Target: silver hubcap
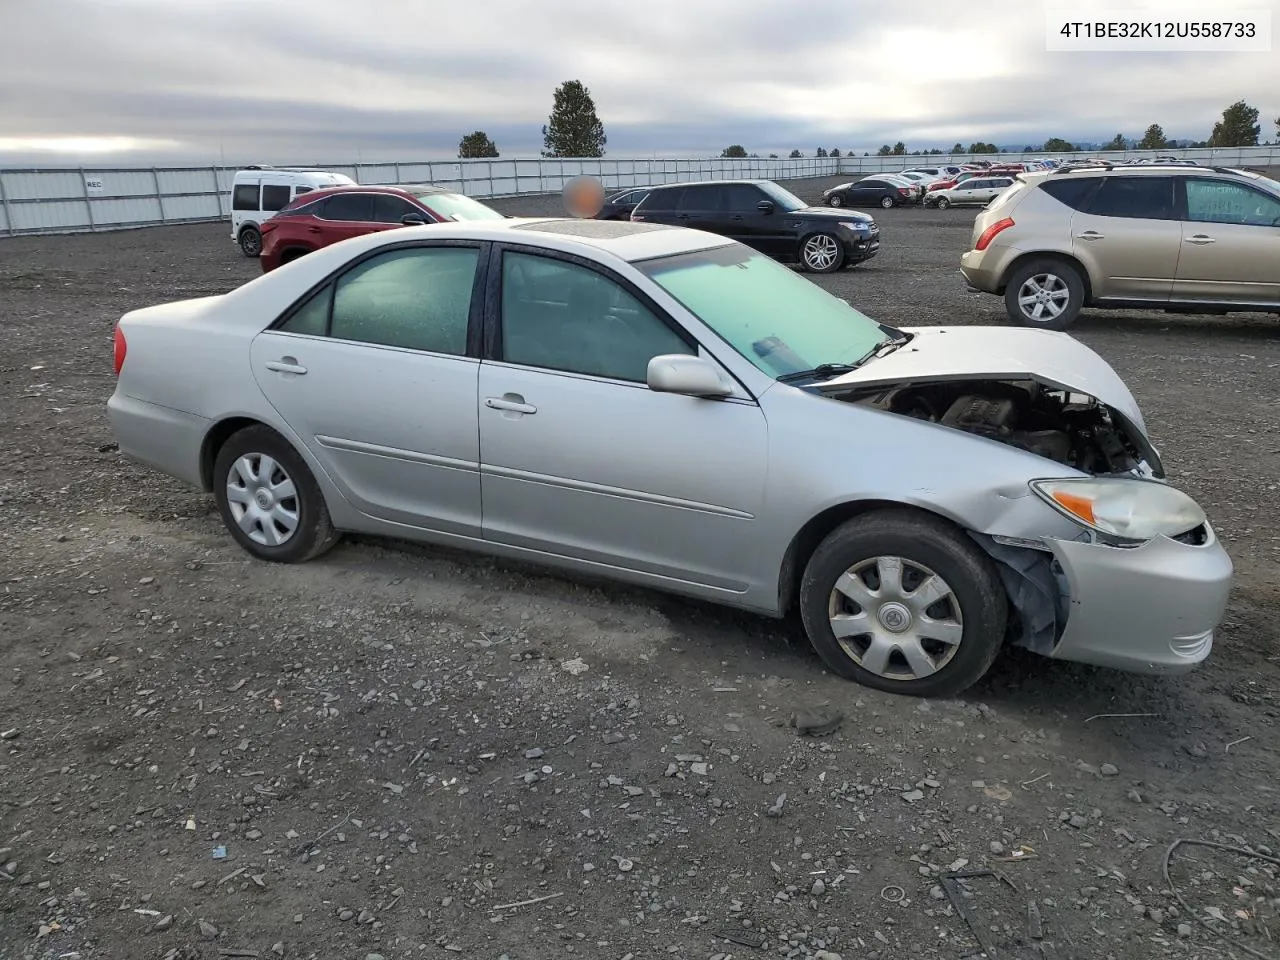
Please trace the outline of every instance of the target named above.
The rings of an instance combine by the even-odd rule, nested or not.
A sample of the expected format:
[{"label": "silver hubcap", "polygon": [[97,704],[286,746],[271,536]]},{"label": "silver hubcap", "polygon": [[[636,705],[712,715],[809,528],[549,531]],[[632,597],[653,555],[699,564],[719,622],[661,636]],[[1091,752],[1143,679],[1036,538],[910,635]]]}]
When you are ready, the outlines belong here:
[{"label": "silver hubcap", "polygon": [[884,197],[881,201],[882,207],[887,208],[892,207],[894,201],[889,197]]},{"label": "silver hubcap", "polygon": [[825,235],[818,235],[807,240],[804,247],[804,257],[806,265],[814,269],[827,269],[835,264],[839,255],[839,247],[834,239]]},{"label": "silver hubcap", "polygon": [[937,207],[944,209],[948,208],[950,205],[950,201],[946,198],[939,198],[937,202]]},{"label": "silver hubcap", "polygon": [[1019,289],[1018,298],[1019,307],[1024,316],[1031,320],[1040,322],[1056,320],[1066,309],[1070,299],[1070,291],[1066,283],[1062,278],[1052,274],[1038,274],[1027,279]]},{"label": "silver hubcap", "polygon": [[926,566],[898,557],[877,557],[862,562],[847,570],[836,582],[829,601],[829,624],[844,653],[862,668],[885,679],[907,681],[926,678],[946,666],[958,650],[963,634],[963,620],[958,600],[948,583]]},{"label": "silver hubcap", "polygon": [[842,205],[842,198],[838,195],[830,198],[830,202],[831,206],[838,207]]},{"label": "silver hubcap", "polygon": [[285,544],[296,532],[299,522],[299,508],[298,495],[293,481],[277,461],[263,454],[247,454],[234,461],[227,479],[227,496],[232,517],[241,530],[253,541],[264,546],[279,546]]}]

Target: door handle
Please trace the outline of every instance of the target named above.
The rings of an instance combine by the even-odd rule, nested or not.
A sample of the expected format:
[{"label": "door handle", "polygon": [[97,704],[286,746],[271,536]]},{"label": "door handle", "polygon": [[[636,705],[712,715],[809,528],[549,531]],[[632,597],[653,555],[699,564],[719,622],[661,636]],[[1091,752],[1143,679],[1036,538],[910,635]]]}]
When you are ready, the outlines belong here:
[{"label": "door handle", "polygon": [[286,357],[278,361],[268,361],[265,365],[268,370],[275,372],[299,375],[307,374],[307,368],[297,363],[296,359],[292,357]]},{"label": "door handle", "polygon": [[308,227],[308,232],[313,233],[317,233],[317,234],[322,232],[322,228],[317,226],[313,225]]},{"label": "door handle", "polygon": [[1210,237],[1206,235],[1201,234],[1188,237],[1186,242],[1193,244],[1202,245],[1216,242],[1215,238]]},{"label": "door handle", "polygon": [[1077,235],[1077,239],[1088,240],[1094,240],[1103,239],[1104,235],[1096,231],[1089,230]]},{"label": "door handle", "polygon": [[677,219],[684,220],[690,219],[690,214],[677,214]]},{"label": "door handle", "polygon": [[525,403],[520,395],[508,394],[501,397],[489,397],[485,399],[485,405],[491,409],[522,414],[534,414],[538,411],[535,406]]},{"label": "door handle", "polygon": [[744,219],[742,215],[735,215],[730,218],[735,221],[741,221]]}]

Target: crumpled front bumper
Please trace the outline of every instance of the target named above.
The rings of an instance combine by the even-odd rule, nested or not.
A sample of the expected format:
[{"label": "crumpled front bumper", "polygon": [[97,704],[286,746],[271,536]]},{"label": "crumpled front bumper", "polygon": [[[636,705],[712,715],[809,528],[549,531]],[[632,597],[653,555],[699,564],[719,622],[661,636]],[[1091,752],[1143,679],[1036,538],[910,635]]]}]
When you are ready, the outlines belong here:
[{"label": "crumpled front bumper", "polygon": [[1046,538],[1066,577],[1069,606],[1064,632],[1048,656],[1145,674],[1175,674],[1190,671],[1210,655],[1215,630],[1224,616],[1233,577],[1233,562],[1207,524],[1208,538],[1203,545],[1190,545],[1161,536],[1137,547],[1113,547],[1087,542]]}]

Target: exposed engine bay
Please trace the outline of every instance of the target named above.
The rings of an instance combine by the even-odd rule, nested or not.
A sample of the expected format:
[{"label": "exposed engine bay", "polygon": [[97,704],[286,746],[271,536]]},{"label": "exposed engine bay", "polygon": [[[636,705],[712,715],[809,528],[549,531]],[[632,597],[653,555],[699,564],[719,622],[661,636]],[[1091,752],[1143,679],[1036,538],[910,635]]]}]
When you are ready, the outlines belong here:
[{"label": "exposed engine bay", "polygon": [[[892,413],[932,422],[1017,447],[1091,475],[1128,474],[1149,460],[1124,423],[1107,407],[1088,395],[1052,389],[1034,381],[980,381],[968,380],[858,388],[836,395],[838,399],[872,406]],[[1160,475],[1159,463],[1149,464]]]}]

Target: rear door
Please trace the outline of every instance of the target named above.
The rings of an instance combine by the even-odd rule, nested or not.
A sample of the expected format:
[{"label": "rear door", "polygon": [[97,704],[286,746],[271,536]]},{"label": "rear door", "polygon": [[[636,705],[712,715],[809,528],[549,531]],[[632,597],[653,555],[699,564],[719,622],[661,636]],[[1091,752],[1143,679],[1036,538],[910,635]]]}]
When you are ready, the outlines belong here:
[{"label": "rear door", "polygon": [[260,200],[261,206],[261,216],[263,220],[268,219],[288,204],[294,198],[293,181],[289,178],[277,175],[264,175],[262,179]]},{"label": "rear door", "polygon": [[1187,177],[1184,181],[1185,203],[1181,229],[1181,250],[1172,298],[1179,301],[1254,304],[1280,304],[1280,199],[1245,184],[1203,177]]},{"label": "rear door", "polygon": [[381,251],[349,267],[255,338],[251,347],[252,372],[266,398],[353,505],[372,518],[475,539],[481,531],[477,403],[478,352],[479,300],[483,271],[480,244],[438,241]]},{"label": "rear door", "polygon": [[718,185],[698,184],[685,187],[677,206],[675,214],[675,221],[678,225],[722,234],[726,232],[727,226],[721,205],[722,201],[721,190]]},{"label": "rear door", "polygon": [[1182,227],[1177,217],[1172,177],[1134,175],[1104,177],[1085,210],[1074,214],[1071,223],[1073,253],[1088,269],[1093,282],[1093,296],[1101,298],[1160,301],[1168,300],[1174,283],[1182,240]]},{"label": "rear door", "polygon": [[677,209],[685,187],[672,187],[652,190],[633,212],[631,220],[670,224],[677,224]]}]

